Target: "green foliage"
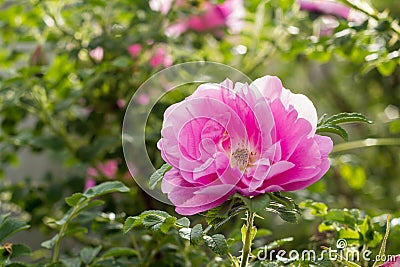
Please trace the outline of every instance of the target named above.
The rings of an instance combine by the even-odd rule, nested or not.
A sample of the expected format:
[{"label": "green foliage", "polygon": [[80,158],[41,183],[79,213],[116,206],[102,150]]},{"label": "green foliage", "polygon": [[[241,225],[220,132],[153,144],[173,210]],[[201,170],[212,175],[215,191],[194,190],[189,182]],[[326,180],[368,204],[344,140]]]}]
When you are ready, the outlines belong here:
[{"label": "green foliage", "polygon": [[203,238],[205,243],[211,250],[217,254],[221,255],[225,255],[228,251],[228,248],[227,243],[224,236],[221,234],[216,234],[212,236],[211,237],[206,235]]},{"label": "green foliage", "polygon": [[241,198],[248,209],[251,212],[259,213],[263,211],[268,207],[270,202],[270,198],[268,194],[263,194],[258,196],[250,198],[242,197]]},{"label": "green foliage", "polygon": [[159,183],[161,181],[167,171],[171,169],[171,166],[168,164],[164,164],[150,176],[149,184],[150,188],[150,189],[154,189],[158,182]]},{"label": "green foliage", "polygon": [[4,242],[7,238],[14,234],[18,232],[29,228],[30,226],[25,223],[25,222],[17,220],[13,220],[9,218],[10,214],[3,214],[1,215],[0,216],[0,242]]},{"label": "green foliage", "polygon": [[[31,253],[31,249],[27,246],[23,244],[14,244],[10,242],[6,242],[11,236],[18,232],[28,229],[30,226],[25,223],[25,222],[18,220],[10,218],[10,214],[2,214],[0,217],[0,244],[4,244],[0,248],[0,266],[16,266],[19,264],[15,262],[14,263],[14,259],[24,255],[28,255]],[[26,265],[21,264],[22,267]]]},{"label": "green foliage", "polygon": [[339,124],[353,122],[357,122],[372,123],[372,121],[368,120],[365,116],[359,113],[340,113],[335,115],[334,115],[326,119],[325,120],[325,115],[320,118],[317,126],[316,133],[333,133],[338,135],[344,139],[346,142],[348,139],[348,135],[346,131],[340,126],[337,125]]}]

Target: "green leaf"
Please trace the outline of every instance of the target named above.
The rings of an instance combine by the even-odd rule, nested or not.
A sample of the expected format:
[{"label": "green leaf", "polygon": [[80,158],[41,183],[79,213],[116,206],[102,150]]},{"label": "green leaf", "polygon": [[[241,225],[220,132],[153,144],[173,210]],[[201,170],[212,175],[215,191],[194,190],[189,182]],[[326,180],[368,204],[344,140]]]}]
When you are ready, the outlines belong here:
[{"label": "green leaf", "polygon": [[147,228],[153,231],[159,231],[162,225],[166,218],[155,214],[149,214],[151,215],[147,215],[142,221],[143,225]]},{"label": "green leaf", "polygon": [[390,127],[389,125],[390,131],[390,133],[394,134],[399,133],[400,133],[400,119],[396,119],[398,120],[395,120],[391,122],[390,123]]},{"label": "green leaf", "polygon": [[106,251],[102,256],[102,258],[114,257],[129,256],[137,255],[138,254],[134,249],[123,247],[115,247]]},{"label": "green leaf", "polygon": [[324,203],[320,202],[314,202],[310,200],[298,204],[302,208],[309,208],[312,215],[321,217],[326,215],[328,211],[328,207]]},{"label": "green leaf", "polygon": [[221,255],[225,255],[228,251],[228,246],[225,237],[221,234],[216,234],[212,236],[211,237],[207,235],[204,236],[203,239],[205,243],[211,250],[217,254]]},{"label": "green leaf", "polygon": [[330,124],[324,124],[322,125],[317,127],[316,132],[317,134],[324,133],[331,133],[336,134],[343,138],[346,142],[348,139],[348,135],[346,131],[341,127],[336,125]]},{"label": "green leaf", "polygon": [[190,237],[192,229],[190,228],[185,228],[187,227],[179,229],[179,231],[178,232],[180,237],[182,238],[190,241]]},{"label": "green leaf", "polygon": [[359,233],[356,231],[352,229],[348,228],[344,228],[339,231],[339,238],[345,239],[348,240],[358,240],[360,237]]},{"label": "green leaf", "polygon": [[246,205],[244,205],[244,203],[240,195],[238,197],[231,200],[225,202],[221,205],[208,211],[206,214],[206,218],[207,224],[212,225],[216,228],[217,228],[229,221],[231,218],[247,210],[248,209]]},{"label": "green leaf", "polygon": [[331,224],[328,222],[322,222],[318,227],[318,231],[322,233],[322,232],[327,231],[339,231],[339,228],[337,224],[335,223],[336,224]]},{"label": "green leaf", "polygon": [[163,178],[166,172],[170,170],[172,167],[168,164],[163,164],[161,167],[152,174],[149,181],[149,185],[150,189],[154,189],[158,182],[160,182]]},{"label": "green leaf", "polygon": [[268,207],[270,200],[270,198],[268,194],[263,194],[258,196],[250,198],[245,197],[241,197],[247,207],[248,207],[249,211],[257,213],[263,212]]},{"label": "green leaf", "polygon": [[227,201],[216,207],[212,209],[207,211],[206,216],[206,221],[208,225],[215,225],[222,222],[223,221],[228,217],[228,213],[230,210],[232,206],[232,200],[228,201]]},{"label": "green leaf", "polygon": [[353,214],[351,214],[349,210],[345,209],[330,209],[325,217],[325,220],[332,221],[341,222],[339,223],[350,225],[354,225],[356,224],[356,220]]},{"label": "green leaf", "polygon": [[11,213],[7,213],[5,214],[1,214],[0,217],[0,228],[1,226],[9,216],[10,214]]},{"label": "green leaf", "polygon": [[75,228],[69,229],[65,232],[65,236],[69,236],[78,234],[79,233],[84,233],[84,234],[88,233],[88,229],[85,227],[73,227]]},{"label": "green leaf", "polygon": [[185,227],[190,227],[190,221],[187,217],[183,217],[179,219],[175,222],[179,225]]},{"label": "green leaf", "polygon": [[57,239],[59,235],[57,234],[54,236],[49,240],[47,240],[41,243],[41,246],[48,249],[52,249],[54,246]]},{"label": "green leaf", "polygon": [[269,207],[269,208],[266,209],[267,211],[272,212],[277,214],[285,221],[291,223],[297,223],[297,216],[298,212],[295,210],[290,210],[286,209],[286,207],[280,204],[276,203],[271,203]]},{"label": "green leaf", "polygon": [[357,113],[349,113],[345,112],[343,113],[336,114],[325,120],[326,121],[322,124],[332,124],[334,125],[349,122],[359,122],[372,123],[372,121],[368,120],[363,114]]},{"label": "green leaf", "polygon": [[191,229],[190,236],[190,243],[193,245],[197,245],[201,242],[203,233],[202,225],[201,224],[197,224]]},{"label": "green leaf", "polygon": [[[104,204],[104,201],[103,200],[95,199],[97,200],[93,200],[82,206],[77,210],[77,214],[83,212],[84,210],[91,209],[91,208],[99,206]],[[58,223],[60,222],[55,222]]]},{"label": "green leaf", "polygon": [[[130,231],[133,227],[138,226],[137,222],[138,220],[140,221],[140,217],[138,216],[129,216],[125,221],[123,228],[123,233],[125,234]],[[142,223],[138,223],[140,224]]]},{"label": "green leaf", "polygon": [[72,207],[76,205],[82,198],[87,198],[81,193],[74,193],[72,196],[65,198],[66,203],[70,206]]},{"label": "green leaf", "polygon": [[81,267],[81,259],[77,257],[73,257],[75,258],[63,258],[61,261],[68,267]]},{"label": "green leaf", "polygon": [[12,247],[12,251],[11,258],[14,258],[26,255],[29,255],[31,253],[31,249],[27,246],[23,244],[13,244]]},{"label": "green leaf", "polygon": [[91,198],[98,197],[105,194],[116,192],[129,192],[130,190],[129,188],[125,186],[122,182],[117,181],[114,181],[110,182],[105,182],[89,189],[82,195],[88,198]]},{"label": "green leaf", "polygon": [[328,114],[324,114],[318,119],[317,126],[319,126],[323,124],[325,119],[327,115]]},{"label": "green leaf", "polygon": [[0,243],[10,236],[18,232],[29,228],[30,226],[25,223],[25,222],[17,220],[12,220],[7,218],[8,214],[1,219],[3,222],[0,226]]},{"label": "green leaf", "polygon": [[174,226],[177,220],[175,217],[168,217],[170,218],[166,218],[162,224],[160,230],[162,231],[160,232],[166,233],[168,232],[170,228]]},{"label": "green leaf", "polygon": [[398,64],[396,61],[392,60],[388,60],[378,63],[377,68],[380,73],[384,76],[389,76],[393,73],[396,68]]},{"label": "green leaf", "polygon": [[87,265],[89,265],[98,254],[101,250],[102,247],[100,246],[98,246],[93,248],[91,247],[85,247],[81,250],[80,255],[81,258],[83,262]]}]

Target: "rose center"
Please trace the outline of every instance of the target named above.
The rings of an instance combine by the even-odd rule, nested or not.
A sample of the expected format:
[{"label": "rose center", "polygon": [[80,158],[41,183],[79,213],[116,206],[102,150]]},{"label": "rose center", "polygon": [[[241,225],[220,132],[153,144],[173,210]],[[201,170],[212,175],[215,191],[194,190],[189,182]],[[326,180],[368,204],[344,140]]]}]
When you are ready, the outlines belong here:
[{"label": "rose center", "polygon": [[241,170],[244,170],[247,166],[249,162],[249,151],[245,148],[237,148],[232,154],[232,156],[231,161],[232,165],[237,167]]}]

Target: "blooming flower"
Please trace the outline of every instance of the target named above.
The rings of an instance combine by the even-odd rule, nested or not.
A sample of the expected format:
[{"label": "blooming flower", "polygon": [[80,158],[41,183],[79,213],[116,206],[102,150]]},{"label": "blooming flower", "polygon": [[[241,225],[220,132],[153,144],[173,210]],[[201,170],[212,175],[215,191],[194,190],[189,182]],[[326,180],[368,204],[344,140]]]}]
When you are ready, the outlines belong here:
[{"label": "blooming flower", "polygon": [[128,51],[132,58],[136,58],[139,54],[142,48],[143,47],[139,44],[133,44],[128,47]]},{"label": "blooming flower", "polygon": [[178,36],[189,29],[198,32],[213,31],[227,27],[233,33],[239,33],[243,27],[243,19],[245,15],[245,11],[242,0],[227,0],[221,4],[212,4],[209,2],[204,2],[202,7],[203,11],[200,15],[192,15],[173,24],[167,28],[166,32],[167,36]]},{"label": "blooming flower", "polygon": [[228,79],[220,84],[203,84],[190,96],[183,101],[169,107],[164,114],[164,120],[158,147],[164,160],[173,167],[166,173],[162,182],[162,190],[176,207],[177,212],[184,215],[189,215],[208,210],[221,204],[236,192],[246,196],[254,196],[268,192],[300,190],[319,180],[330,167],[328,157],[333,145],[330,138],[316,135],[317,115],[314,105],[306,96],[294,93],[283,88],[281,82],[277,77],[265,76],[249,84],[234,83]]},{"label": "blooming flower", "polygon": [[382,267],[400,267],[400,255],[395,256],[392,260],[391,258],[391,260],[384,263],[385,264],[379,265]]},{"label": "blooming flower", "polygon": [[96,61],[96,62],[100,62],[103,58],[104,54],[104,51],[102,47],[99,46],[89,52],[90,57]]},{"label": "blooming flower", "polygon": [[300,4],[300,9],[309,11],[318,12],[325,14],[341,17],[350,21],[358,23],[362,23],[367,18],[363,14],[341,3],[339,3],[334,0],[298,0],[299,6]]},{"label": "blooming flower", "polygon": [[153,55],[151,57],[149,61],[149,63],[153,68],[157,68],[161,66],[167,67],[171,66],[173,62],[172,57],[166,50],[164,47],[158,47],[155,51]]}]

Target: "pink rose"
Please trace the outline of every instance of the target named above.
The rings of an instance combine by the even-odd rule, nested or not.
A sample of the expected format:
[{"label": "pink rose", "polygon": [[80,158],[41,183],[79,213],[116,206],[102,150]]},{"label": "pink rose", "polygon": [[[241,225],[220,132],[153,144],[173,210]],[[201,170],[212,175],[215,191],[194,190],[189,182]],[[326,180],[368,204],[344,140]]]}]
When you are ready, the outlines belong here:
[{"label": "pink rose", "polygon": [[139,54],[141,52],[142,46],[139,44],[133,44],[128,47],[128,51],[132,58],[136,58]]},{"label": "pink rose", "polygon": [[149,63],[153,68],[157,68],[161,66],[167,67],[171,66],[173,62],[172,57],[166,50],[164,47],[160,47],[156,49],[154,53],[151,57],[149,61]]},{"label": "pink rose", "polygon": [[366,20],[366,17],[361,13],[352,9],[344,4],[336,2],[335,0],[297,0],[300,5],[300,9],[305,10],[323,13],[323,14],[334,15],[357,23],[361,23]]},{"label": "pink rose", "polygon": [[380,267],[400,267],[400,255],[395,256],[392,260],[391,258],[391,260],[384,263],[385,264],[380,265]]},{"label": "pink rose", "polygon": [[332,149],[333,143],[329,137],[316,135],[317,115],[314,105],[306,96],[293,93],[283,87],[278,77],[266,76],[256,80],[250,84],[234,83],[228,79],[220,84],[203,84],[190,96],[183,101],[169,107],[164,114],[164,120],[158,147],[164,160],[173,167],[166,173],[162,182],[162,190],[176,207],[176,211],[183,215],[190,215],[211,209],[221,204],[236,192],[246,196],[256,196],[267,192],[300,190],[319,180],[327,171],[330,166],[328,155]]}]

